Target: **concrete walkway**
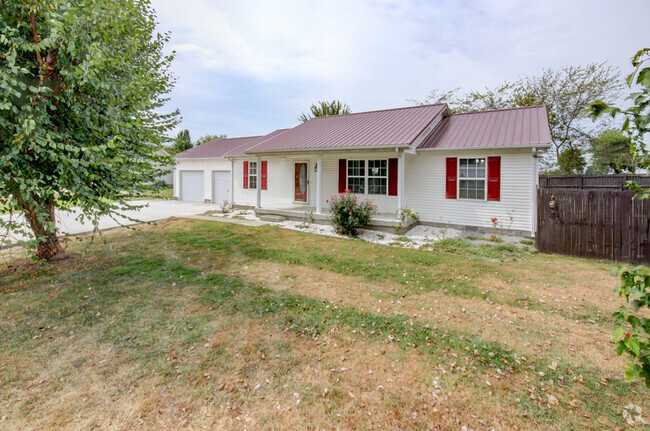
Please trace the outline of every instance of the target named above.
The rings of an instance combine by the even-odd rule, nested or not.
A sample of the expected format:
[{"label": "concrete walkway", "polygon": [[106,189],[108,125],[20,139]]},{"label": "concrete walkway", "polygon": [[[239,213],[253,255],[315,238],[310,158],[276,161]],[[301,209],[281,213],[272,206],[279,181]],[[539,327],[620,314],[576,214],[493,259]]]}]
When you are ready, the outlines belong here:
[{"label": "concrete walkway", "polygon": [[[209,211],[220,210],[222,206],[215,204],[209,204],[193,202],[170,200],[152,200],[148,201],[133,201],[132,204],[149,204],[140,210],[125,211],[123,215],[143,222],[147,222],[165,219],[171,217],[182,217],[195,216]],[[90,221],[81,222],[78,218],[80,214],[78,208],[74,208],[70,211],[60,210],[56,212],[57,225],[61,235],[70,234],[80,234],[91,233],[95,228]],[[107,216],[99,218],[98,229],[103,230],[110,229],[121,226],[139,224],[124,217],[111,218]],[[22,235],[16,235],[6,238],[13,242],[29,239]],[[8,215],[4,214],[0,216],[4,220],[10,219]],[[219,220],[219,217],[208,217],[209,220],[215,219]],[[0,235],[5,234],[0,231]]]}]

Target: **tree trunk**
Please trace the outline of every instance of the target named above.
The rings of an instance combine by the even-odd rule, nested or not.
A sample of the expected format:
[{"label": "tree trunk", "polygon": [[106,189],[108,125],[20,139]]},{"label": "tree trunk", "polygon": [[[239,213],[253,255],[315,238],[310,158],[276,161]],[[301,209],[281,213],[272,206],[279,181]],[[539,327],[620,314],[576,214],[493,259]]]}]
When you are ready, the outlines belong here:
[{"label": "tree trunk", "polygon": [[23,210],[23,213],[28,222],[37,241],[37,249],[36,256],[40,259],[48,261],[58,254],[62,252],[56,232],[52,232],[45,227],[45,222],[55,223],[55,206],[51,203],[44,204],[47,213],[47,217],[44,221],[43,218],[38,216],[38,211],[34,209],[20,197],[16,196],[18,203]]}]

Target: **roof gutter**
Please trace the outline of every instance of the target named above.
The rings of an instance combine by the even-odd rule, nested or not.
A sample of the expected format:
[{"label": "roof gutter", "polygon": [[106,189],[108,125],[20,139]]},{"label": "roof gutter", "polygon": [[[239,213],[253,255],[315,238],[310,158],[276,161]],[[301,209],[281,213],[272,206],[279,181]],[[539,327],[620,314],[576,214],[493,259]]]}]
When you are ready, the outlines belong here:
[{"label": "roof gutter", "polygon": [[531,148],[536,149],[537,152],[541,151],[550,147],[552,145],[541,143],[535,143],[537,144],[532,144],[512,146],[486,146],[464,147],[440,148],[420,148],[419,151],[450,151],[477,150],[510,149],[526,149]]},{"label": "roof gutter", "polygon": [[397,144],[399,145],[379,146],[362,146],[352,147],[348,146],[346,147],[320,147],[300,149],[301,148],[289,149],[283,149],[260,151],[255,151],[252,149],[245,152],[243,156],[247,156],[259,154],[282,153],[306,153],[311,152],[334,151],[346,151],[389,150],[393,148],[397,150],[402,149],[410,149],[410,144]]}]

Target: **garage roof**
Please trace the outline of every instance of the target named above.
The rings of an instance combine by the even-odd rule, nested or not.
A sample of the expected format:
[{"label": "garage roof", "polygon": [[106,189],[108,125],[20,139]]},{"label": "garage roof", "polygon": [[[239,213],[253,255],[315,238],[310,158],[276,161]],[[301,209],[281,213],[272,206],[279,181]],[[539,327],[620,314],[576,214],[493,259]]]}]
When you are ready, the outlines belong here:
[{"label": "garage roof", "polygon": [[215,139],[194,147],[184,152],[176,154],[175,158],[182,159],[211,158],[223,157],[224,153],[252,142],[255,144],[260,136],[253,136],[251,137],[243,137],[233,138]]},{"label": "garage roof", "polygon": [[546,109],[544,105],[498,110],[456,114],[443,118],[431,134],[419,145],[417,149],[507,148],[526,147],[545,147],[550,146],[551,138]]}]

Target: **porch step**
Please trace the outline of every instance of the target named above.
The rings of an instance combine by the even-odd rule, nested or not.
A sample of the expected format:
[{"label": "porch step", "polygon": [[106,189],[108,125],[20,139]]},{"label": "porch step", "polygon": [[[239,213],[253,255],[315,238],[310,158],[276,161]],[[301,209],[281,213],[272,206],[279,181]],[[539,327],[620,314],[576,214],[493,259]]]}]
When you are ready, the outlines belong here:
[{"label": "porch step", "polygon": [[281,222],[286,220],[287,219],[283,216],[270,214],[261,214],[257,217],[262,221],[275,222]]}]

